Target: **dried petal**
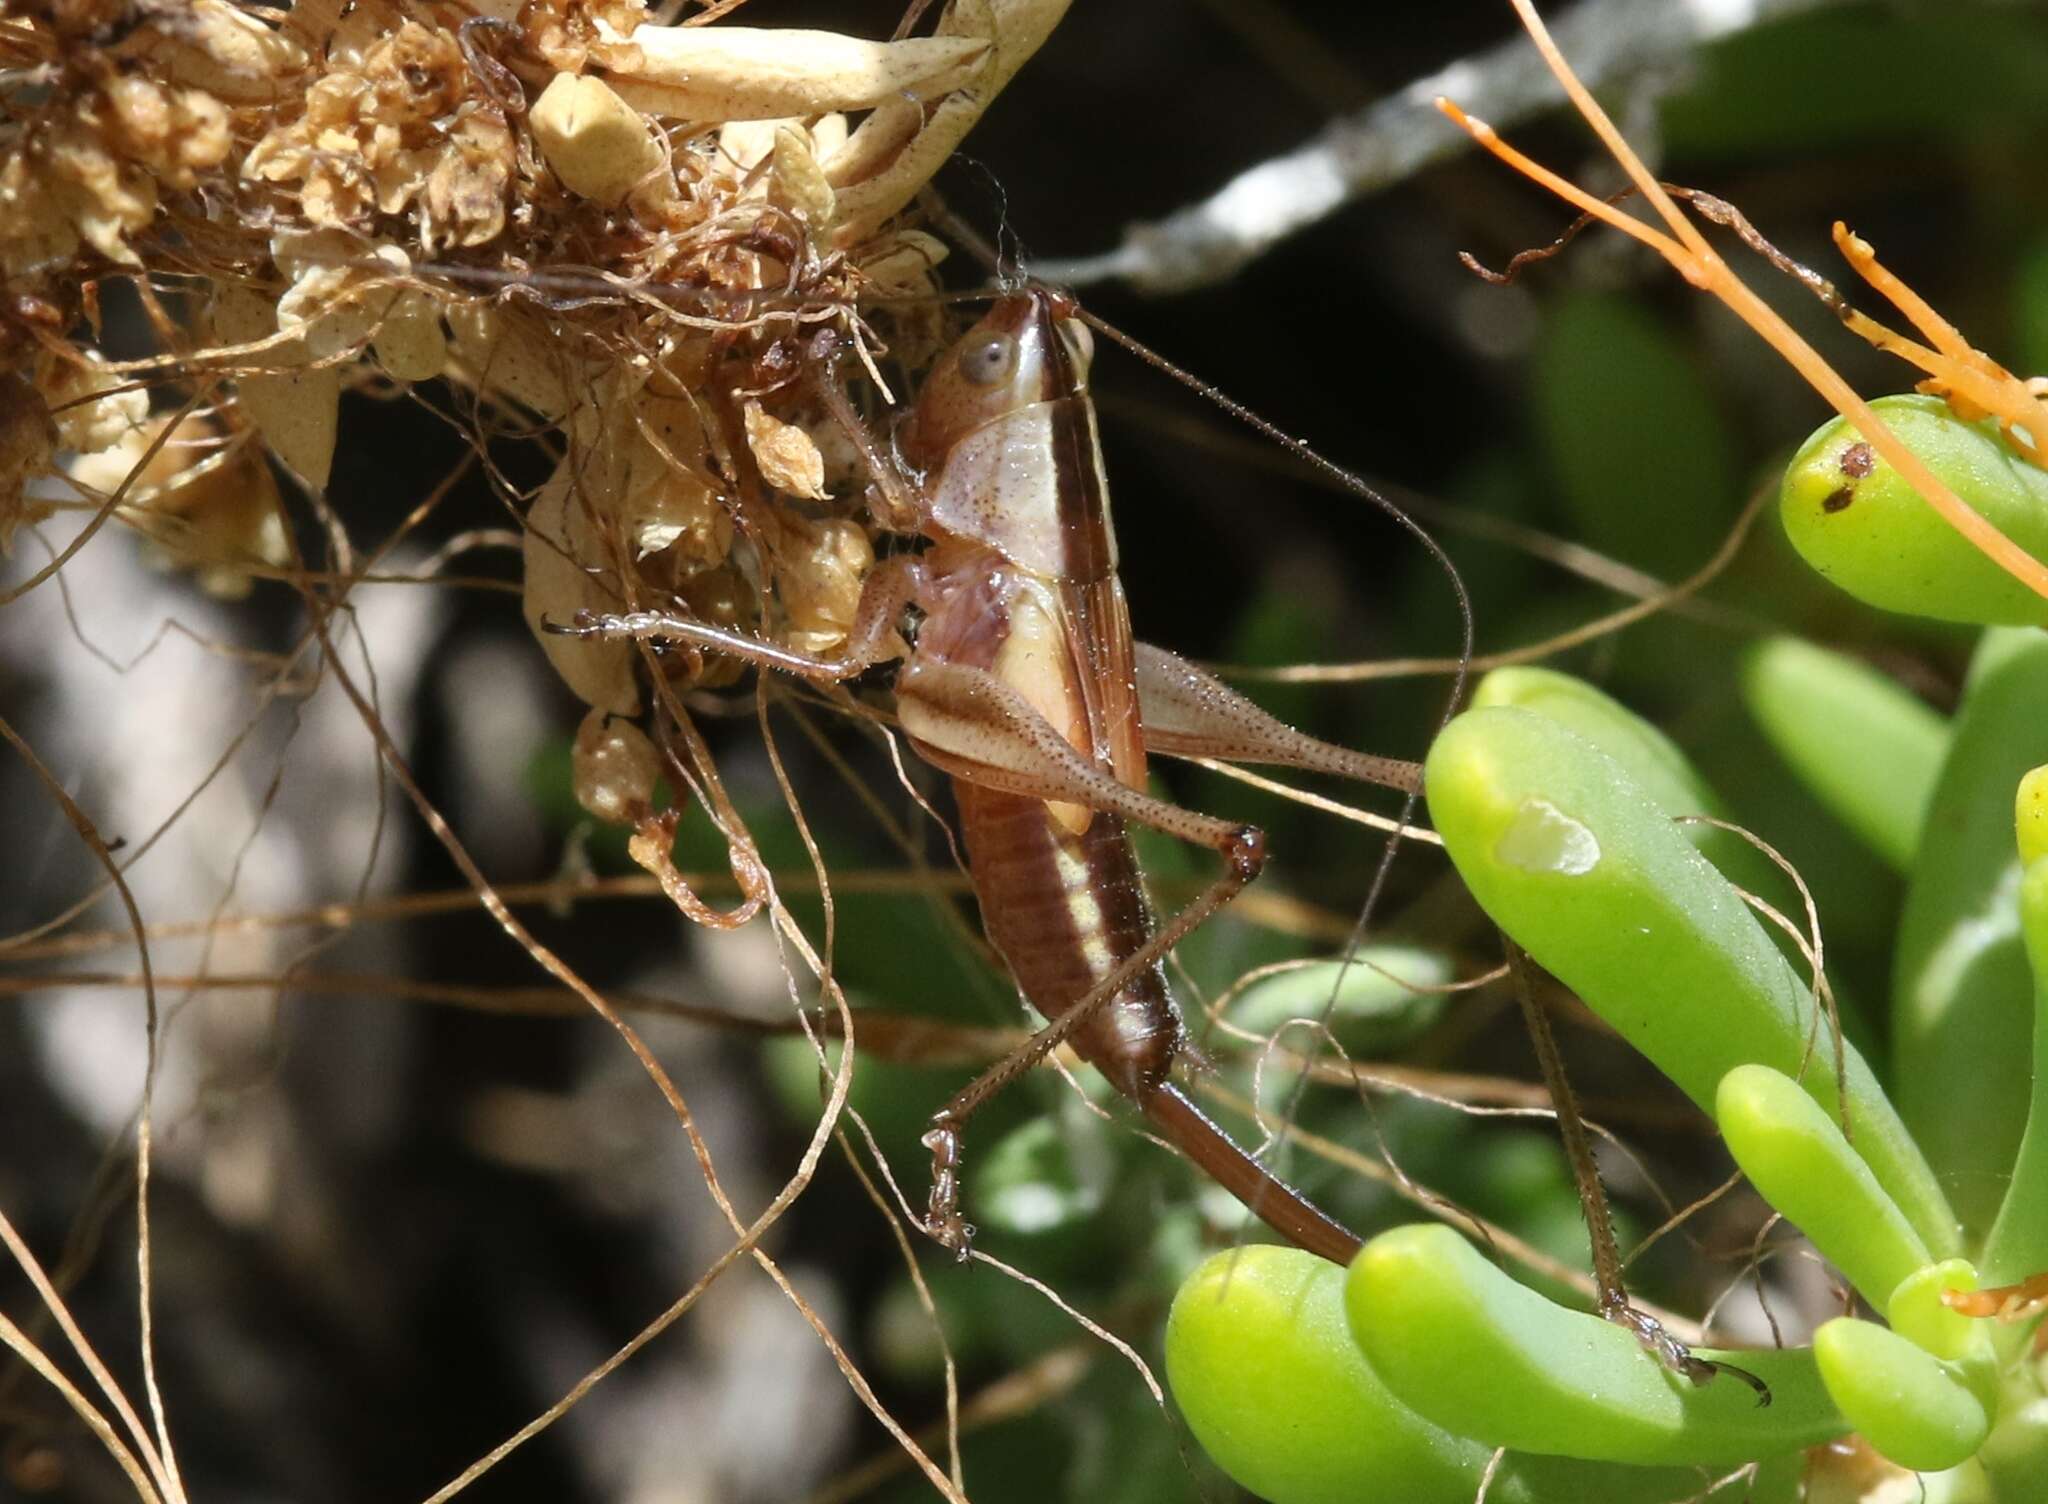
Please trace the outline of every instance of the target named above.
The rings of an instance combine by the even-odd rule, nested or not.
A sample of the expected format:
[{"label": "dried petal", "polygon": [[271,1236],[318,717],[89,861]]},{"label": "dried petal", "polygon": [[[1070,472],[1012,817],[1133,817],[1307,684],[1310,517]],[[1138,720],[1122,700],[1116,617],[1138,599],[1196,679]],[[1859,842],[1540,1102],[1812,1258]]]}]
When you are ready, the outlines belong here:
[{"label": "dried petal", "polygon": [[388,374],[400,381],[427,381],[440,375],[448,363],[448,342],[443,332],[439,309],[429,297],[414,288],[401,291],[389,304],[372,336],[375,357]]},{"label": "dried petal", "polygon": [[604,612],[617,606],[585,568],[584,560],[596,564],[604,557],[583,505],[576,496],[576,455],[568,456],[534,501],[526,517],[523,607],[525,618],[550,661],[572,691],[594,708],[628,716],[639,710],[640,698],[634,675],[635,647],[631,641],[584,639],[543,631],[543,624],[571,625],[581,611]]},{"label": "dried petal", "polygon": [[80,453],[92,453],[108,449],[141,427],[148,417],[149,403],[146,390],[126,385],[128,378],[105,372],[103,357],[87,350],[85,366],[47,356],[39,364],[36,383],[55,418],[59,448]]},{"label": "dried petal", "polygon": [[[323,488],[328,481],[336,442],[341,373],[338,367],[303,370],[289,369],[309,359],[302,339],[279,344],[251,362],[278,369],[240,374],[236,379],[240,405],[279,459],[310,487]],[[215,340],[226,345],[256,344],[277,334],[277,310],[262,294],[228,283],[217,288],[208,311]]]},{"label": "dried petal", "polygon": [[766,482],[777,489],[809,499],[824,499],[824,459],[806,430],[768,415],[757,400],[749,399],[744,410],[744,424],[748,445]]},{"label": "dried petal", "polygon": [[943,15],[938,38],[973,36],[986,43],[982,66],[934,106],[928,93],[913,101],[896,98],[874,109],[842,149],[823,164],[826,174],[837,190],[840,224],[835,238],[841,246],[853,246],[904,207],[954,151],[988,105],[1045,40],[1072,0],[961,0]]},{"label": "dried petal", "polygon": [[149,540],[148,554],[160,567],[195,569],[203,590],[222,599],[240,599],[251,592],[254,568],[282,568],[289,560],[278,489],[257,445],[248,434],[227,432],[212,418],[188,414],[145,464],[142,458],[175,416],[163,415],[149,419],[108,450],[75,458],[66,468],[75,482],[110,495],[127,483],[124,515]]},{"label": "dried petal", "polygon": [[791,530],[776,558],[778,591],[790,625],[785,637],[791,647],[814,654],[831,652],[845,643],[854,620],[865,579],[875,562],[871,543],[863,527],[844,519],[830,519]]},{"label": "dried petal", "polygon": [[478,302],[457,304],[442,310],[455,339],[450,358],[456,372],[483,391],[505,397],[548,419],[559,419],[577,405],[583,381],[582,366],[559,341],[551,340],[534,321],[516,311]]}]

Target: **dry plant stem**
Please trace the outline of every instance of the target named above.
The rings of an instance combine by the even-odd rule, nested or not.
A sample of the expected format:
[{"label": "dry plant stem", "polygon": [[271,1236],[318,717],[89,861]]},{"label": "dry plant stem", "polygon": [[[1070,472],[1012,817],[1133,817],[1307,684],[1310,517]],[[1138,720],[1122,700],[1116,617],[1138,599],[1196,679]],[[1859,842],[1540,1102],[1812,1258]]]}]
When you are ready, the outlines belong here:
[{"label": "dry plant stem", "polygon": [[[335,655],[324,615],[316,615],[316,626],[337,681],[352,702],[396,780],[500,927],[547,971],[572,990],[618,1032],[663,1095],[684,1130],[715,1203],[739,1238],[678,1302],[556,1404],[431,1497],[428,1504],[444,1502],[568,1410],[587,1390],[690,1307],[711,1281],[743,1253],[751,1255],[811,1325],[858,1396],[898,1442],[913,1453],[923,1471],[945,1497],[966,1504],[964,1496],[888,1414],[819,1317],[803,1302],[757,1242],[808,1184],[850,1087],[854,1050],[844,1050],[826,1111],[794,1175],[756,1221],[744,1225],[727,1197],[688,1106],[662,1066],[624,1018],[513,916],[437,809],[428,800],[370,704]],[[836,987],[831,989],[846,1027],[851,1015]],[[787,915],[776,903],[779,921]]]},{"label": "dry plant stem", "polygon": [[1341,683],[1461,672],[1483,673],[1494,668],[1541,661],[1587,642],[1616,633],[1699,592],[1735,560],[1757,519],[1775,494],[1775,485],[1767,484],[1755,490],[1717,551],[1698,570],[1684,580],[1604,616],[1530,645],[1464,658],[1412,658],[1326,664],[1302,664],[1265,668],[1226,665],[1222,670],[1235,680],[1284,683]]},{"label": "dry plant stem", "polygon": [[[1121,247],[1100,255],[1043,264],[1037,270],[1049,279],[1077,287],[1119,277],[1155,295],[1190,290],[1226,279],[1288,236],[1308,228],[1347,203],[1385,188],[1456,151],[1463,142],[1440,127],[1432,103],[1439,94],[1465,97],[1476,109],[1507,124],[1518,124],[1555,103],[1558,95],[1545,69],[1519,38],[1440,69],[1362,110],[1330,122],[1312,142],[1246,169],[1206,199],[1129,230]],[[1678,64],[1706,44],[1766,22],[1825,7],[1836,0],[1586,0],[1560,19],[1559,28],[1592,81],[1599,83]]]},{"label": "dry plant stem", "polygon": [[[46,1310],[55,1321],[125,1427],[155,1483],[167,1500],[182,1497],[128,1400],[82,1332],[52,1281],[9,1219],[0,1212],[0,1238],[29,1278]],[[129,1456],[124,1446],[117,1455]]]},{"label": "dry plant stem", "polygon": [[[249,974],[212,972],[156,975],[159,988],[302,996],[379,997],[512,1017],[588,1017],[591,1012],[578,993],[564,988],[430,984],[381,974],[292,970]],[[855,1021],[861,1050],[894,1062],[948,1067],[982,1065],[1001,1058],[1030,1036],[1022,1029],[975,1028],[941,1023],[923,1015],[890,1013],[863,1008]],[[630,993],[609,992],[606,999],[621,1012],[675,1018],[754,1037],[784,1037],[816,1029],[829,1038],[841,1038],[841,1028],[834,1014],[810,1012],[786,1020],[737,1015],[719,1008]],[[139,973],[65,972],[56,974],[66,988],[139,989],[143,983]],[[0,997],[26,996],[48,990],[52,976],[0,977]]]},{"label": "dry plant stem", "polygon": [[[920,1307],[929,1323],[943,1358],[945,1420],[939,1433],[946,1445],[949,1475],[956,1486],[965,1492],[964,1470],[960,1447],[962,1417],[956,1360],[907,1228],[914,1225],[908,1204],[893,1208],[863,1164],[842,1126],[833,1135],[864,1193],[882,1215],[895,1242]],[[859,1113],[849,1107],[846,1114],[853,1120],[879,1164],[882,1158],[878,1144]],[[934,1428],[928,1427],[918,1435],[921,1443],[929,1446]],[[898,1450],[887,1454],[899,1467],[908,1459]]]},{"label": "dry plant stem", "polygon": [[86,1397],[12,1321],[0,1314],[0,1340],[55,1389],[106,1448],[129,1479],[139,1498],[147,1504],[163,1504],[163,1499],[151,1478],[106,1420]]},{"label": "dry plant stem", "polygon": [[[140,952],[145,1002],[146,1058],[141,1108],[137,1125],[136,1185],[138,1226],[137,1247],[139,1340],[145,1390],[155,1426],[156,1452],[142,1448],[158,1475],[168,1504],[182,1504],[185,1494],[171,1442],[155,1365],[152,1266],[148,1193],[151,1156],[152,1097],[159,1057],[159,1024],[158,1003],[141,911],[110,850],[96,826],[9,722],[0,718],[0,734],[32,770],[108,874],[127,913]],[[133,1424],[131,1415],[123,1403],[122,1415]]]},{"label": "dry plant stem", "polygon": [[[156,973],[158,988],[353,998],[366,995],[507,1016],[581,1017],[591,1012],[578,993],[566,988],[435,984],[375,973],[294,971],[251,973]],[[1360,1065],[1341,1058],[1301,1053],[1238,1029],[1224,1021],[1220,1032],[1260,1048],[1269,1066],[1303,1072],[1319,1086],[1392,1092],[1458,1110],[1491,1108],[1546,1109],[1549,1099],[1542,1085],[1509,1078],[1385,1064]],[[1031,1036],[1028,1030],[951,1025],[922,1016],[862,1008],[854,1018],[860,1049],[869,1055],[896,1063],[953,1067],[982,1065],[1002,1058]],[[808,1012],[794,1018],[762,1018],[656,996],[610,991],[604,995],[617,1011],[675,1018],[750,1036],[783,1037],[818,1029],[828,1038],[841,1037],[835,1014]],[[1590,1099],[1584,1104],[1596,1117],[1664,1132],[1701,1132],[1710,1126],[1694,1109],[1679,1107],[1660,1109],[1633,1102]],[[60,980],[69,988],[139,989],[144,982],[139,973],[64,971]],[[24,996],[48,990],[50,976],[0,977],[0,997]],[[1072,1064],[1064,1049],[1048,1059]],[[1485,980],[1505,975],[1504,967]]]},{"label": "dry plant stem", "polygon": [[[464,888],[395,898],[330,903],[299,910],[222,916],[219,920],[160,921],[145,928],[149,940],[185,938],[212,932],[242,932],[311,927],[341,930],[355,925],[463,912],[478,906],[477,894]],[[503,902],[516,907],[663,896],[659,883],[651,877],[616,876],[600,878],[571,878],[505,885],[496,889]],[[1234,904],[1234,916],[1298,938],[1341,938],[1350,931],[1348,918],[1282,895],[1261,894],[1255,887]],[[881,895],[920,895],[929,891],[968,892],[967,880],[957,873],[888,871],[845,872],[832,879],[842,892]],[[11,961],[46,960],[92,953],[130,943],[135,936],[128,930],[98,930],[38,939],[16,937],[0,942],[0,959]],[[731,873],[690,872],[682,875],[696,889],[738,888]],[[816,890],[815,878],[798,874],[778,878],[778,890],[802,893]],[[102,977],[97,985],[139,985],[139,980]],[[18,990],[3,978],[0,990]],[[1176,884],[1161,883],[1164,891],[1176,891]]]},{"label": "dry plant stem", "polygon": [[1383,816],[1307,791],[1298,789],[1255,772],[1209,758],[1191,758],[1194,765],[1289,801],[1347,821],[1423,843],[1441,846],[1441,839],[1430,829]]},{"label": "dry plant stem", "polygon": [[1496,157],[1577,207],[1657,251],[1693,286],[1714,296],[1757,332],[1888,461],[1945,520],[1996,564],[2037,593],[2048,598],[2048,566],[2033,558],[1956,496],[1881,422],[1849,384],[1795,331],[1736,276],[1664,190],[1571,69],[1528,0],[1510,0],[1538,48],[1572,102],[1672,232],[1666,235],[1591,195],[1505,144],[1491,126],[1468,115],[1447,98],[1437,102],[1441,110]]},{"label": "dry plant stem", "polygon": [[[988,1384],[958,1408],[957,1429],[962,1435],[1032,1413],[1044,1405],[1071,1392],[1092,1367],[1094,1353],[1087,1345],[1078,1343],[1048,1351],[1025,1366]],[[807,1497],[802,1504],[850,1504],[869,1495],[876,1487],[901,1471],[906,1462],[899,1451],[890,1451],[858,1464]],[[943,1427],[935,1425],[916,1433],[919,1440],[928,1444],[943,1437]]]}]

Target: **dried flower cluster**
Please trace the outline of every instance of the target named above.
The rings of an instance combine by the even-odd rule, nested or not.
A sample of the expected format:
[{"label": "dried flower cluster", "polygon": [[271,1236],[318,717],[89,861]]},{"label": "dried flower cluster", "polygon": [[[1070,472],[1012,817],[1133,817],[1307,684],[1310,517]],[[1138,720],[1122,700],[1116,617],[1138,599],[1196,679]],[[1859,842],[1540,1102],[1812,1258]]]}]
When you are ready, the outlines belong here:
[{"label": "dried flower cluster", "polygon": [[[289,564],[280,498],[255,442],[309,489],[325,488],[339,433],[341,394],[443,378],[474,394],[477,410],[551,428],[559,467],[523,510],[528,621],[568,622],[581,610],[673,607],[813,653],[842,643],[875,551],[862,483],[820,406],[810,335],[831,325],[875,373],[910,370],[937,333],[932,313],[876,314],[873,299],[928,291],[943,248],[905,214],[918,190],[1058,20],[1067,0],[954,0],[931,34],[878,43],[826,32],[654,24],[639,0],[496,0],[474,5],[302,0],[283,15],[215,0],[27,0],[0,17],[0,66],[21,82],[0,96],[0,354],[14,373],[0,396],[0,541],[26,520],[53,464],[87,505],[109,508],[218,592]],[[541,635],[543,647],[576,693],[603,711],[633,712],[644,704],[635,644]],[[134,276],[164,348],[154,361],[104,362],[75,333],[95,324],[102,280]],[[173,275],[185,296],[171,312],[155,296]],[[721,673],[684,654],[675,675]]]}]

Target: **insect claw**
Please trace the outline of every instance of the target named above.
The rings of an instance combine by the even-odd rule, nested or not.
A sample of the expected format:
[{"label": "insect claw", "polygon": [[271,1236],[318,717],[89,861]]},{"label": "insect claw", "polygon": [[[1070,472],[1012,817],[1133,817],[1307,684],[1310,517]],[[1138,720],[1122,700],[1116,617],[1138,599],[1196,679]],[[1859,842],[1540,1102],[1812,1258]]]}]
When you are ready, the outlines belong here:
[{"label": "insect claw", "polygon": [[1687,1379],[1696,1386],[1703,1386],[1721,1373],[1734,1376],[1758,1393],[1758,1408],[1768,1407],[1773,1399],[1767,1383],[1758,1376],[1733,1364],[1699,1357],[1685,1344],[1676,1338],[1654,1317],[1636,1308],[1617,1289],[1611,1299],[1603,1300],[1600,1314],[1606,1319],[1629,1330],[1643,1348],[1669,1370]]},{"label": "insect claw", "polygon": [[1754,1390],[1758,1397],[1756,1408],[1768,1408],[1772,1403],[1772,1394],[1767,1382],[1757,1375],[1736,1365],[1716,1360],[1706,1360],[1694,1358],[1693,1361],[1702,1364],[1709,1372],[1709,1377],[1719,1374],[1729,1375],[1739,1380]]},{"label": "insect claw", "polygon": [[924,1231],[943,1247],[953,1252],[957,1262],[965,1263],[969,1258],[976,1229],[954,1212],[932,1213],[926,1219]]},{"label": "insect claw", "polygon": [[927,1213],[923,1221],[923,1230],[942,1246],[954,1252],[958,1260],[965,1262],[976,1230],[959,1215],[959,1181],[958,1174],[960,1147],[957,1120],[948,1112],[941,1112],[920,1142],[933,1154],[933,1175]]},{"label": "insect claw", "polygon": [[540,630],[546,634],[586,639],[605,635],[605,624],[597,614],[588,608],[581,608],[575,614],[572,625],[554,621],[544,615],[540,619]]}]

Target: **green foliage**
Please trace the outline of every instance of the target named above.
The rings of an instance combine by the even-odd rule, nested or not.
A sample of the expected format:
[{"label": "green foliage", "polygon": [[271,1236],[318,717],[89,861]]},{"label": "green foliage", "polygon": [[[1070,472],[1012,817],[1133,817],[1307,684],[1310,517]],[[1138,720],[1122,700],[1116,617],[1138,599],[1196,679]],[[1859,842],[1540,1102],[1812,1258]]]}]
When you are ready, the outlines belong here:
[{"label": "green foliage", "polygon": [[1915,1471],[1941,1471],[1965,1462],[1983,1442],[1989,1430],[1985,1407],[1955,1369],[1886,1327],[1853,1318],[1837,1318],[1815,1331],[1813,1352],[1829,1389],[1845,1416],[1882,1455]]},{"label": "green foliage", "polygon": [[1893,680],[1862,663],[1794,637],[1780,636],[1756,644],[1745,657],[1742,687],[1747,708],[1776,751],[1832,813],[1896,871],[1908,872],[1948,741],[1948,729],[1941,717]]},{"label": "green foliage", "polygon": [[[1805,984],[1773,945],[1740,897],[1614,759],[1554,721],[1527,711],[1499,706],[1465,713],[1439,737],[1425,768],[1430,811],[1458,873],[1487,914],[1709,1112],[1722,1078],[1736,1066],[1761,1061],[1797,1078],[1824,1108],[1835,1111],[1836,1048]],[[1860,1055],[1846,1046],[1838,1070],[1847,1083],[1858,1151],[1931,1248],[1945,1255],[1955,1247],[1954,1219],[1932,1172]]]},{"label": "green foliage", "polygon": [[1727,1073],[1717,1093],[1715,1117],[1737,1164],[1772,1205],[1800,1228],[1872,1305],[1881,1309],[1898,1285],[1929,1262],[1927,1247],[1879,1185],[1838,1124],[1794,1080],[1764,1065],[1745,1065]]},{"label": "green foliage", "polygon": [[[1704,383],[1670,335],[1630,303],[1614,298],[1581,295],[1563,303],[1548,320],[1536,360],[1534,393],[1543,443],[1571,520],[1570,535],[1625,562],[1662,573],[1678,574],[1710,552],[1723,533],[1739,495],[1731,443]],[[1613,379],[1617,367],[1630,373],[1624,382]]]},{"label": "green foliage", "polygon": [[[1189,1425],[1210,1456],[1247,1487],[1278,1504],[1354,1504],[1360,1500],[1399,1500],[1403,1504],[1470,1504],[1494,1448],[1431,1423],[1396,1397],[1349,1335],[1346,1272],[1296,1249],[1249,1247],[1209,1258],[1183,1285],[1167,1322],[1167,1374]],[[1498,1504],[1658,1504],[1697,1489],[1697,1475],[1670,1469],[1590,1465],[1510,1452],[1486,1495]],[[1791,1497],[1759,1490],[1757,1504]]]},{"label": "green foliage", "polygon": [[[1823,425],[1803,445],[1785,471],[1779,513],[1791,542],[1815,570],[1858,599],[1883,609],[1976,624],[2033,625],[2048,623],[2048,602],[2000,568],[1953,529],[1841,418]],[[2022,460],[2001,438],[1994,422],[1964,423],[1937,397],[1903,396],[1880,399],[1871,406],[1904,443],[1968,505],[2035,558],[2048,558],[2048,475]]]},{"label": "green foliage", "polygon": [[1980,1232],[1989,1225],[2015,1155],[2027,1113],[2031,1053],[2030,984],[2016,896],[2020,875],[2013,828],[2013,792],[2022,774],[2048,757],[2048,634],[2030,629],[1988,632],[1972,662],[1951,745],[1929,806],[1925,849],[1916,861],[1900,923],[1892,1017],[1894,1049],[1914,1069],[1899,1074],[1894,1086],[1901,1113],[1947,1185],[1966,1224]]},{"label": "green foliage", "polygon": [[1449,1226],[1419,1223],[1383,1234],[1360,1252],[1345,1281],[1351,1331],[1373,1370],[1401,1399],[1449,1431],[1496,1446],[1637,1465],[1726,1466],[1831,1439],[1847,1429],[1823,1388],[1811,1355],[1793,1352],[1717,1354],[1702,1349],[1699,1356],[1737,1361],[1771,1386],[1770,1405],[1740,1383],[1675,1384],[1623,1327],[1591,1314],[1566,1310],[1512,1280]]},{"label": "green foliage", "polygon": [[[1659,1481],[1652,1467],[1762,1465],[1751,1498],[1793,1497],[1801,1449],[1854,1429],[1886,1459],[1931,1474],[1930,1499],[2010,1501],[2038,1497],[2048,1458],[2048,1407],[2025,1346],[1947,1308],[1942,1294],[1979,1288],[1978,1267],[1955,1254],[1978,1250],[1988,1283],[2011,1282],[2048,1266],[2048,1086],[2026,1091],[2027,1039],[2002,1045],[2010,1060],[1991,1062],[1957,1019],[2029,1017],[2048,1041],[2048,989],[1982,966],[1985,945],[2007,945],[2048,979],[2048,855],[2015,874],[2013,810],[2030,854],[2037,851],[2042,774],[2013,794],[2028,758],[2042,760],[2048,635],[2029,629],[1987,633],[1953,730],[1851,661],[1781,640],[1752,655],[1749,701],[1811,784],[1885,781],[1904,808],[1871,843],[1910,865],[1919,917],[1900,934],[1901,977],[1944,972],[1944,984],[1904,1056],[1894,1089],[1925,1099],[1927,1137],[1940,1146],[2001,1131],[1961,1225],[1940,1188],[1971,1189],[1949,1162],[1929,1158],[1856,1050],[1836,1047],[1806,985],[1673,815],[1720,808],[1719,799],[1676,746],[1592,687],[1549,672],[1494,674],[1434,745],[1425,771],[1430,812],[1454,865],[1488,915],[1710,1113],[1747,1178],[1890,1324],[1843,1317],[1820,1326],[1809,1349],[1699,1355],[1735,1364],[1769,1384],[1770,1405],[1725,1376],[1695,1388],[1665,1369],[1626,1330],[1509,1276],[1450,1226],[1406,1225],[1375,1237],[1345,1275],[1296,1252],[1256,1249],[1210,1261],[1185,1283],[1168,1330],[1169,1375],[1194,1433],[1233,1476],[1280,1504],[1327,1498],[1466,1498],[1472,1447],[1509,1449],[1489,1498],[1592,1499],[1624,1479],[1647,1499],[1678,1500],[1698,1489]],[[1878,750],[1833,760],[1809,755],[1828,719]],[[1351,1343],[1338,1340],[1329,1309],[1341,1279]],[[1837,791],[1836,807],[1871,809],[1869,787]]]}]

